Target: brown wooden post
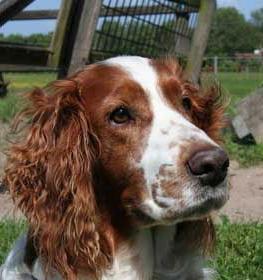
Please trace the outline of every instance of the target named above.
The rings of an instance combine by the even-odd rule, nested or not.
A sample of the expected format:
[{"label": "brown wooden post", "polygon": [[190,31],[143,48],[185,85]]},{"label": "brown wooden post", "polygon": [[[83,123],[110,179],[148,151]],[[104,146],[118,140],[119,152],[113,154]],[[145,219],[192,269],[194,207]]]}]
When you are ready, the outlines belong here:
[{"label": "brown wooden post", "polygon": [[28,5],[34,1],[35,0],[2,0],[0,3],[0,26],[1,26],[7,22],[7,21],[18,13]]},{"label": "brown wooden post", "polygon": [[66,69],[65,57],[65,50],[69,40],[72,40],[71,35],[71,30],[72,20],[74,13],[74,9],[76,5],[75,0],[62,0],[61,6],[59,10],[57,22],[56,27],[54,34],[52,38],[50,49],[51,49],[51,53],[48,59],[48,66],[51,67],[59,68],[58,76],[61,77],[65,75]]},{"label": "brown wooden post", "polygon": [[216,0],[200,0],[200,6],[197,25],[193,37],[191,47],[186,68],[186,73],[189,79],[196,83],[198,83],[202,65],[203,57],[207,44],[213,16],[216,9]]},{"label": "brown wooden post", "polygon": [[99,18],[102,1],[100,0],[91,0],[87,1],[84,1],[83,9],[80,18],[79,26],[78,27],[76,37],[73,48],[71,60],[68,72],[68,74],[72,74],[78,69],[84,66],[87,62],[91,49],[93,36],[95,32],[98,19]]},{"label": "brown wooden post", "polygon": [[90,51],[93,37],[100,11],[101,5],[101,0],[63,0],[60,9],[56,29],[52,39],[51,48],[51,54],[48,61],[48,67],[56,67],[59,69],[58,74],[59,78],[66,76],[75,72],[79,68],[86,64]]}]

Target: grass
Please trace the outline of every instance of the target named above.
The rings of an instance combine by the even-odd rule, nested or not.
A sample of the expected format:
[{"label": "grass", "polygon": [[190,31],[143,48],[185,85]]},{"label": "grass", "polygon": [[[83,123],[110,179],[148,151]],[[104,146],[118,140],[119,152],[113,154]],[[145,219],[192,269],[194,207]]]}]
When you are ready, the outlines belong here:
[{"label": "grass", "polygon": [[225,147],[229,154],[231,159],[234,160],[238,161],[241,166],[246,167],[258,165],[263,163],[263,144],[244,144],[239,142],[231,131],[229,131],[224,134],[225,146]]},{"label": "grass", "polygon": [[[42,87],[56,78],[55,73],[18,73],[20,74],[11,73],[4,76],[5,80],[10,82],[9,91],[10,91],[7,97],[0,99],[0,120],[8,122],[21,107],[20,98],[21,93],[25,92],[35,87]],[[235,107],[237,102],[246,96],[260,86],[263,86],[263,82],[262,73],[219,73],[216,78],[220,82],[223,90],[230,99],[230,104],[228,108],[228,114],[232,117],[236,111]],[[259,145],[245,145],[237,142],[234,136],[230,131],[225,135],[226,143],[226,147],[232,159],[236,160],[243,166],[247,166],[259,164],[263,162],[263,144]],[[204,78],[210,80],[215,78],[209,74],[204,76]]]},{"label": "grass", "polygon": [[263,87],[263,74],[261,73],[219,73],[218,78],[221,84],[223,89],[229,97],[230,98],[230,102],[229,111],[232,116],[236,111],[235,109],[236,103],[256,89],[261,86]]},{"label": "grass", "polygon": [[215,267],[219,275],[218,280],[258,280],[262,279],[263,271],[263,224],[254,223],[246,224],[231,224],[225,217],[222,224],[217,227],[217,237],[218,239],[215,253],[215,257],[212,262],[212,266]]},{"label": "grass", "polygon": [[6,220],[0,222],[0,264],[3,262],[7,255],[7,253],[10,249],[13,243],[21,233],[21,232],[25,231],[26,227],[25,222],[16,222],[12,220]]},{"label": "grass", "polygon": [[216,80],[220,83],[223,92],[230,101],[228,109],[228,113],[233,116],[236,112],[236,109],[235,109],[237,102],[248,95],[253,91],[259,87],[263,87],[263,73],[231,73],[225,72],[227,73],[219,73],[216,77],[212,74],[205,74],[203,77],[205,81]]},{"label": "grass", "polygon": [[[225,218],[223,218],[222,223],[216,227],[218,240],[213,260],[209,263],[219,273],[218,280],[258,280],[262,279],[263,271],[263,224],[254,223],[248,224],[232,224]],[[25,231],[26,227],[25,223],[22,222],[18,223],[11,221],[0,222],[0,263],[2,263],[11,247],[14,240],[18,237],[20,233]]]},{"label": "grass", "polygon": [[4,75],[4,79],[10,83],[9,87],[10,93],[15,92],[27,91],[35,87],[42,87],[49,83],[51,81],[55,79],[56,79],[56,74],[52,73],[9,73]]},{"label": "grass", "polygon": [[7,122],[11,120],[14,116],[20,109],[21,101],[21,96],[26,92],[33,89],[35,87],[43,87],[51,81],[55,79],[56,77],[54,73],[10,73],[4,75],[4,80],[9,83],[8,89],[9,91],[5,98],[0,99],[0,120]]}]

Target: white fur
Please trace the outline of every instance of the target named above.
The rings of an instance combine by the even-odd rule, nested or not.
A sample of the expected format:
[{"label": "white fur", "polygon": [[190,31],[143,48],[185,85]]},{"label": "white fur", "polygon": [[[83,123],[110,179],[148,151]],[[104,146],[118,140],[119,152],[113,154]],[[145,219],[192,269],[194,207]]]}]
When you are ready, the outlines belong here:
[{"label": "white fur", "polygon": [[153,270],[154,262],[153,256],[152,235],[150,229],[146,229],[137,233],[133,241],[133,244],[130,246],[126,244],[123,244],[118,251],[114,260],[113,266],[111,270],[107,272],[103,275],[102,280],[135,280],[133,279],[144,280],[151,279]]},{"label": "white fur", "polygon": [[162,189],[158,175],[162,166],[170,166],[173,170],[173,174],[177,175],[180,158],[179,157],[182,146],[187,140],[193,140],[199,142],[206,143],[214,146],[218,146],[212,139],[208,137],[206,133],[191,123],[169,105],[166,101],[158,84],[158,76],[149,59],[140,57],[129,57],[123,56],[106,60],[106,64],[116,65],[120,67],[129,74],[131,78],[137,82],[144,90],[148,96],[151,109],[153,113],[153,121],[149,137],[148,136],[147,145],[141,160],[138,165],[144,172],[148,196],[144,203],[146,211],[153,219],[160,220],[171,208],[180,209],[180,202],[184,202],[193,204],[193,194],[187,185],[183,191],[183,198],[179,201],[163,196],[158,195],[157,198],[160,203],[167,205],[166,208],[161,207],[154,201],[152,188],[153,184],[157,184],[159,193],[162,193]]}]

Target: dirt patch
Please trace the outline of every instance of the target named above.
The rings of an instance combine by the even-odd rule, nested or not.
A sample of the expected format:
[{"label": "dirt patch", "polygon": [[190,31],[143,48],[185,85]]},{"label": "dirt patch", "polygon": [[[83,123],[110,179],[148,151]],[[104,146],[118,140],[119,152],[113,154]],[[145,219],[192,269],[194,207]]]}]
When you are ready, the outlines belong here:
[{"label": "dirt patch", "polygon": [[231,221],[245,222],[254,221],[259,221],[263,222],[263,166],[257,166],[244,169],[243,168],[239,168],[237,162],[232,162],[230,170],[230,198],[222,210],[221,213],[228,216]]}]

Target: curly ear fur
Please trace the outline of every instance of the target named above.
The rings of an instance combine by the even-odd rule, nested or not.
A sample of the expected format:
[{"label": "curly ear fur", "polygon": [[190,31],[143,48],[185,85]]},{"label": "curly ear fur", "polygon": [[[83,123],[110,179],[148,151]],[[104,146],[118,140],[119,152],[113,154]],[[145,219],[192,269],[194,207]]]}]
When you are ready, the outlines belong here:
[{"label": "curly ear fur", "polygon": [[73,80],[56,81],[45,90],[36,89],[28,95],[32,105],[21,114],[26,120],[31,119],[26,126],[26,136],[23,142],[13,145],[10,150],[8,163],[5,175],[5,181],[16,204],[26,216],[32,229],[34,238],[38,245],[38,252],[47,262],[46,272],[55,269],[60,272],[63,278],[72,280],[77,278],[77,271],[90,269],[91,274],[98,275],[100,268],[107,266],[109,262],[106,246],[98,230],[99,219],[92,182],[92,163],[99,147],[99,143],[91,128],[87,114],[83,105],[77,82]]},{"label": "curly ear fur", "polygon": [[195,86],[187,82],[183,84],[183,92],[192,97],[191,100],[193,105],[192,114],[193,120],[196,125],[207,133],[213,140],[217,142],[221,142],[221,129],[225,127],[227,122],[225,116],[225,111],[226,103],[220,87],[218,84],[214,84],[206,89],[202,89],[200,90]]}]

